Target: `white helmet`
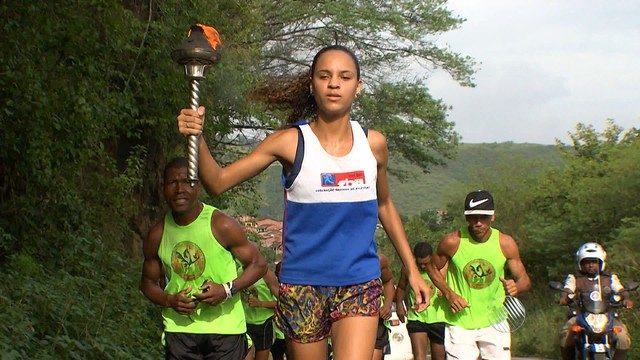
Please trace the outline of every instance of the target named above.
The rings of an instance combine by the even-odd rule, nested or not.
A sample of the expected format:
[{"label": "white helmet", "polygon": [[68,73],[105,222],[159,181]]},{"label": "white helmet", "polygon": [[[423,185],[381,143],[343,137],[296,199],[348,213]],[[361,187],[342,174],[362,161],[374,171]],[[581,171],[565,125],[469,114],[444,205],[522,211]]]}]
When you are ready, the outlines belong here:
[{"label": "white helmet", "polygon": [[600,271],[604,270],[605,267],[606,253],[602,246],[597,243],[593,242],[589,242],[584,244],[580,247],[576,253],[576,256],[578,265],[578,269],[580,269],[580,264],[582,260],[587,259],[598,259],[600,262]]}]

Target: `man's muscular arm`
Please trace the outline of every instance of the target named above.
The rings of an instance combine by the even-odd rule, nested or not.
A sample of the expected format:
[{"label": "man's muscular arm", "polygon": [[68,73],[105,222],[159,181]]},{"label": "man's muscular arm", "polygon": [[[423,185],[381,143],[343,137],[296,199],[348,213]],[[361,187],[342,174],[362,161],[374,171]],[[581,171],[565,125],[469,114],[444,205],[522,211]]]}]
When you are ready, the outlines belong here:
[{"label": "man's muscular arm", "polygon": [[456,232],[445,235],[438,245],[435,253],[431,255],[426,267],[426,269],[433,283],[442,293],[449,303],[451,309],[455,312],[460,311],[469,306],[466,300],[457,294],[447,285],[445,277],[440,270],[446,266],[457,250],[460,243],[460,237],[457,231]]},{"label": "man's muscular arm", "polygon": [[515,241],[511,236],[500,233],[500,243],[503,254],[506,257],[507,265],[514,279],[507,279],[501,278],[505,291],[508,295],[515,296],[530,289],[531,285],[531,281],[521,260],[519,253],[518,247]]}]

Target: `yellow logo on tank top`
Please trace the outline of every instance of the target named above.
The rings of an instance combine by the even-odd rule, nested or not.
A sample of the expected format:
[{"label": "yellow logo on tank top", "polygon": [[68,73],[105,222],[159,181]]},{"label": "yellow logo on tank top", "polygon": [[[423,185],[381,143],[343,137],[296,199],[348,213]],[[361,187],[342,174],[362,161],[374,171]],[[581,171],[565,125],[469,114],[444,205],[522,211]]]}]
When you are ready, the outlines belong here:
[{"label": "yellow logo on tank top", "polygon": [[465,265],[463,274],[469,286],[474,289],[482,289],[487,287],[494,281],[495,277],[495,269],[491,263],[484,259],[474,259],[469,262]]},{"label": "yellow logo on tank top", "polygon": [[184,241],[175,245],[172,251],[171,258],[171,265],[174,272],[179,276],[186,281],[194,280],[200,277],[204,271],[206,263],[206,260],[203,252],[200,247],[193,243],[188,241]]}]

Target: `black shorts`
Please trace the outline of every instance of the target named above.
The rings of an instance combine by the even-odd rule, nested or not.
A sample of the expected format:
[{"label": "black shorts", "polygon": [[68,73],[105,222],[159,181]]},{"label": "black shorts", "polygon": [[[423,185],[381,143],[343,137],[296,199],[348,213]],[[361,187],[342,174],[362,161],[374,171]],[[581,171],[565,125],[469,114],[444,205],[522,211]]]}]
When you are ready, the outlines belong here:
[{"label": "black shorts", "polygon": [[389,350],[389,330],[384,324],[384,320],[380,318],[378,325],[375,345],[375,349],[382,350],[386,354]]},{"label": "black shorts", "polygon": [[441,322],[433,323],[424,323],[420,321],[409,320],[406,327],[409,334],[414,333],[418,333],[422,332],[427,333],[429,340],[434,343],[439,344],[444,344],[445,328],[445,323]]},{"label": "black shorts", "polygon": [[284,356],[286,352],[286,340],[277,338],[274,342],[270,350],[271,353],[273,358],[282,359]]},{"label": "black shorts", "polygon": [[207,334],[175,333],[165,332],[165,360],[174,360],[190,358],[194,354],[199,354],[201,359],[210,360],[241,360],[245,357],[247,350],[247,340],[245,334],[233,335]]},{"label": "black shorts", "polygon": [[270,349],[273,344],[275,336],[274,337],[273,322],[272,323],[273,317],[271,317],[262,324],[256,325],[247,323],[247,333],[251,338],[253,342],[254,346],[257,351],[263,350]]}]

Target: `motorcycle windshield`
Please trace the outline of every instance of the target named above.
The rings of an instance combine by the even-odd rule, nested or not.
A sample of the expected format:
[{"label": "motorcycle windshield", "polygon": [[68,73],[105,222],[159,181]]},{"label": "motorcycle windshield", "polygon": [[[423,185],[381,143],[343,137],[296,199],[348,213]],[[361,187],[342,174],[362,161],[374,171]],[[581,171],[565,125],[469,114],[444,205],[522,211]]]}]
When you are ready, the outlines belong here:
[{"label": "motorcycle windshield", "polygon": [[595,314],[599,314],[606,313],[608,309],[607,302],[603,301],[601,293],[598,291],[593,291],[581,294],[582,300],[581,298],[582,306],[586,312]]}]

